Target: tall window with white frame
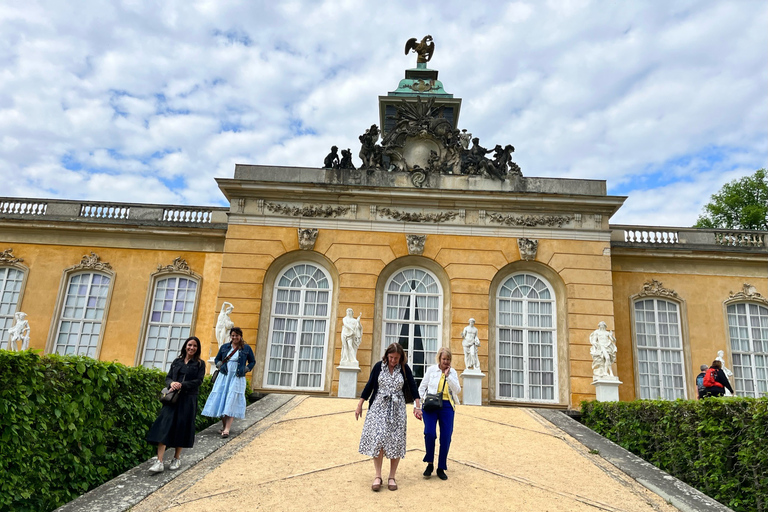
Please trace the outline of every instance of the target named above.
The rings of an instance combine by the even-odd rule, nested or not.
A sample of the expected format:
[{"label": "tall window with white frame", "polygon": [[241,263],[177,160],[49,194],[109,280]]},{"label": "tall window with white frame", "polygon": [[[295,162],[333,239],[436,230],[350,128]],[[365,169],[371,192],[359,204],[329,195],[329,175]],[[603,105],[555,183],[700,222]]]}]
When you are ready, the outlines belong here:
[{"label": "tall window with white frame", "polygon": [[197,280],[184,276],[169,276],[156,280],[146,333],[142,366],[158,368],[164,371],[169,369],[172,362],[180,353],[181,345],[190,335],[198,287]]},{"label": "tall window with white frame", "polygon": [[19,298],[24,275],[21,270],[11,267],[0,267],[0,349],[8,349],[9,337],[8,331],[12,327],[14,320],[14,315],[18,307]]},{"label": "tall window with white frame", "polygon": [[661,399],[672,400],[686,397],[683,347],[682,342],[680,308],[677,303],[659,298],[645,298],[634,302],[635,333],[640,394],[640,399]]},{"label": "tall window with white frame", "polygon": [[556,305],[554,291],[544,279],[533,274],[521,273],[507,278],[500,286],[497,293],[497,347],[496,354],[497,376],[497,398],[506,400],[536,402],[558,402]]},{"label": "tall window with white frame", "polygon": [[318,390],[323,388],[324,383],[330,316],[330,303],[332,292],[332,283],[329,275],[321,267],[311,263],[299,263],[291,266],[282,272],[277,279],[274,288],[264,386],[271,388]]},{"label": "tall window with white frame", "polygon": [[424,269],[416,268],[407,268],[393,275],[386,284],[384,301],[385,305],[383,328],[383,339],[382,354],[391,343],[398,342],[407,353],[409,365],[412,369],[416,382],[420,383],[427,367],[434,363],[438,348],[440,347],[441,315],[443,295],[441,286],[434,275]]},{"label": "tall window with white frame", "polygon": [[69,276],[56,334],[54,351],[62,355],[69,354],[84,355],[90,357],[95,357],[98,346],[111,277],[98,273],[77,273]]},{"label": "tall window with white frame", "polygon": [[732,384],[737,395],[742,396],[755,397],[768,396],[768,307],[754,303],[734,303],[727,306],[729,333],[733,363],[734,380]]}]

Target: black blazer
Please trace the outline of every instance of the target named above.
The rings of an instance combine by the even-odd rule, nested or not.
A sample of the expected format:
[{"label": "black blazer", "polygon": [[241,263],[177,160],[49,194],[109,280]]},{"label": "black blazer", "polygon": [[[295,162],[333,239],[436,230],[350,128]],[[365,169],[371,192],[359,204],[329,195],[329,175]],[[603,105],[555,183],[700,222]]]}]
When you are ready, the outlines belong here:
[{"label": "black blazer", "polygon": [[[373,404],[378,390],[378,379],[383,367],[383,361],[379,361],[373,366],[367,383],[361,394],[362,399],[369,401],[369,407]],[[406,385],[410,388],[411,394],[416,399],[419,395],[417,386],[411,370],[407,364],[402,365],[405,371],[405,376],[403,388],[404,390]]]}]

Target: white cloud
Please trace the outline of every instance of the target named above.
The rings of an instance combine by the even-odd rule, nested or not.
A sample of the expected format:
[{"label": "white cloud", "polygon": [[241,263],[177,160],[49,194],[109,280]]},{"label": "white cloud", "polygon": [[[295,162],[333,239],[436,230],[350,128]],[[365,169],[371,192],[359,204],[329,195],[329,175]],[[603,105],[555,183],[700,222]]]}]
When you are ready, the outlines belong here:
[{"label": "white cloud", "polygon": [[710,195],[729,180],[766,166],[768,159],[768,33],[768,3],[719,0],[700,2],[524,1],[488,4],[447,1],[437,10],[429,4],[291,1],[275,3],[237,1],[124,1],[68,4],[41,1],[0,5],[0,168],[6,180],[3,195],[212,204],[224,201],[212,178],[232,176],[235,162],[289,166],[318,166],[332,144],[359,152],[358,135],[378,119],[377,97],[393,90],[415,57],[402,55],[405,39],[432,34],[438,47],[430,66],[439,70],[447,91],[463,99],[460,123],[488,146],[511,143],[516,147],[515,158],[527,176],[559,176],[607,180],[609,189],[630,197],[613,222],[691,225]]}]

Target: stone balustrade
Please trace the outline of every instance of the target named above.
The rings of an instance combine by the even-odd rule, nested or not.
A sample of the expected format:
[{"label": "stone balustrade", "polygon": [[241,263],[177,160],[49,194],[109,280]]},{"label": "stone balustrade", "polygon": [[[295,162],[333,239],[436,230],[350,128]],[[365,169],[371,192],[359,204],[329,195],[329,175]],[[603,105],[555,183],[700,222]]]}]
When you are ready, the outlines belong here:
[{"label": "stone balustrade", "polygon": [[709,246],[713,249],[719,249],[727,247],[760,251],[768,251],[766,244],[768,232],[764,231],[684,228],[674,228],[645,226],[611,225],[612,234],[611,239],[612,245],[624,247],[658,247],[683,248],[690,249],[692,245],[701,248]]},{"label": "stone balustrade", "polygon": [[64,221],[80,221],[128,224],[138,224],[213,227],[219,228],[227,223],[228,207],[202,207],[171,205],[134,204],[90,201],[84,202],[67,200],[14,198],[0,198],[0,219],[40,219]]}]

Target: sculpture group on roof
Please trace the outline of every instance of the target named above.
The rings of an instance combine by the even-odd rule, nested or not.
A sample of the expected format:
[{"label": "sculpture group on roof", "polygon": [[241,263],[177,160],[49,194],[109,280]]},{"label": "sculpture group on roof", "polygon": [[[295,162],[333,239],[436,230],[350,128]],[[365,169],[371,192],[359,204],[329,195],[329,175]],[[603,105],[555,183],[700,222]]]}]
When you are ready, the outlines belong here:
[{"label": "sculpture group on roof", "polygon": [[[487,149],[480,145],[480,141],[465,129],[461,130],[455,129],[452,123],[445,115],[445,105],[435,105],[436,98],[432,97],[424,100],[419,96],[401,100],[394,116],[387,116],[387,120],[395,125],[384,134],[375,123],[358,137],[361,144],[359,156],[362,163],[360,168],[369,171],[394,171],[411,173],[411,182],[418,187],[424,186],[431,174],[444,174],[482,176],[503,181],[509,176],[522,176],[521,168],[511,159],[515,148],[510,144],[503,146],[498,144],[492,149]],[[419,43],[415,37],[406,42],[405,50],[406,56],[410,50],[418,54],[417,64],[425,63],[431,59],[434,49],[432,37],[427,35]],[[340,161],[334,145],[324,162],[324,168],[341,169],[356,169],[352,163],[350,150],[342,151],[342,157]]]},{"label": "sculpture group on roof", "polygon": [[[430,173],[483,176],[504,181],[509,176],[523,176],[520,167],[512,161],[513,145],[497,145],[492,149],[487,149],[480,145],[479,139],[465,130],[454,129],[449,121],[443,115],[444,106],[434,106],[435,98],[423,100],[418,95],[415,102],[408,102],[403,99],[394,116],[388,117],[396,122],[394,127],[386,133],[379,144],[380,130],[376,124],[371,125],[359,138],[361,145],[359,156],[362,163],[359,169],[408,172],[415,173],[411,181],[422,183]],[[354,169],[350,150],[342,150],[342,160],[338,158],[337,147],[333,146],[324,163],[324,168]],[[418,141],[433,141],[429,146],[429,155],[424,166],[406,159],[407,144],[418,144]]]}]

